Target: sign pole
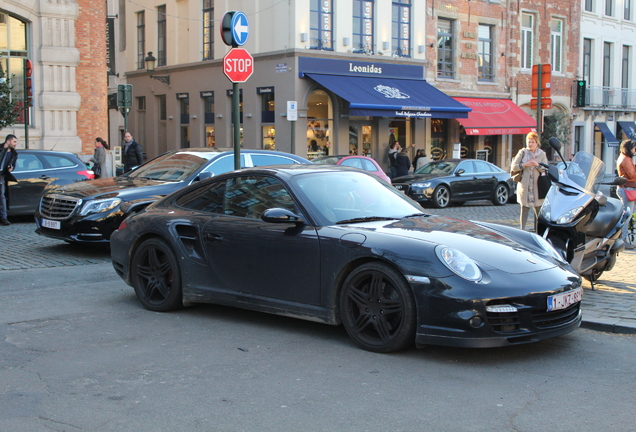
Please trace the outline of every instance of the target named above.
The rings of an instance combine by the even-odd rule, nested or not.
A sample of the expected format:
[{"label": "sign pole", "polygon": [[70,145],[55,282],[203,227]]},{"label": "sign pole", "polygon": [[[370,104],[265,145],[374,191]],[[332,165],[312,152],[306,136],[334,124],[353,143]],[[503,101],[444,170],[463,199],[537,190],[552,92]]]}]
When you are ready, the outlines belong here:
[{"label": "sign pole", "polygon": [[537,78],[538,80],[537,103],[537,133],[539,136],[539,143],[540,145],[542,130],[542,69],[543,65],[538,63],[538,74]]},{"label": "sign pole", "polygon": [[237,170],[241,168],[240,159],[240,110],[239,89],[239,85],[236,81],[233,84],[232,106],[233,126],[233,134],[234,156],[234,169]]},{"label": "sign pole", "polygon": [[25,132],[24,130],[25,140],[25,149],[29,149],[29,132],[28,127],[30,120],[29,116],[30,114],[30,101],[27,94],[29,90],[27,86],[27,77],[29,76],[27,73],[27,64],[28,60],[26,58],[23,63],[24,69],[24,74],[23,72],[24,80],[24,99],[25,103],[24,116],[24,126]]}]

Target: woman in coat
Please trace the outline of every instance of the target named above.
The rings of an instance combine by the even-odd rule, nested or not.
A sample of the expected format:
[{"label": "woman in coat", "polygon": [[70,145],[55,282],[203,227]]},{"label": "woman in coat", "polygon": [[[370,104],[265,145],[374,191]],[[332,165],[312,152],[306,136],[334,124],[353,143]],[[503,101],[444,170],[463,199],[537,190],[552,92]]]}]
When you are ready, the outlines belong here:
[{"label": "woman in coat", "polygon": [[95,149],[93,157],[89,160],[94,163],[92,169],[94,172],[96,179],[103,177],[107,172],[107,158],[106,153],[107,145],[105,141],[101,138],[97,137],[94,142]]},{"label": "woman in coat", "polygon": [[[627,182],[623,185],[617,187],[617,194],[622,202],[624,207],[630,216],[633,214],[635,201],[628,201],[626,194],[626,189],[632,189],[636,188],[636,168],[633,161],[634,151],[634,142],[631,140],[625,140],[620,145],[620,154],[616,162],[618,175],[627,179]],[[635,245],[629,243],[627,237],[629,224],[625,223],[623,227],[622,238],[626,244],[626,249],[634,249]]]},{"label": "woman in coat", "polygon": [[521,207],[520,214],[520,225],[521,229],[525,229],[526,224],[530,208],[534,209],[535,221],[535,227],[540,208],[543,202],[539,197],[538,186],[538,181],[540,176],[545,174],[544,170],[540,168],[540,163],[548,163],[545,152],[539,148],[540,144],[539,135],[535,132],[529,132],[526,137],[526,147],[520,150],[513,160],[510,172],[523,171],[521,180],[517,185],[517,193],[518,201]]},{"label": "woman in coat", "polygon": [[406,149],[402,149],[396,156],[396,176],[399,177],[408,175],[409,170],[411,166],[411,163],[409,158]]}]

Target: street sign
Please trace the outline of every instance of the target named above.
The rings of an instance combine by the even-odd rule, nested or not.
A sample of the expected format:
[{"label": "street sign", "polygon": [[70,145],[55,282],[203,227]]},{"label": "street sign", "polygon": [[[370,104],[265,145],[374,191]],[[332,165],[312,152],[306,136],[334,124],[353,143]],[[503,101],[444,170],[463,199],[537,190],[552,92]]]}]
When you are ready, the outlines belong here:
[{"label": "street sign", "polygon": [[253,58],[245,49],[239,48],[233,48],[223,57],[223,66],[224,72],[231,82],[236,83],[246,82],[253,72]]},{"label": "street sign", "polygon": [[[541,74],[541,98],[549,98],[551,95],[551,64],[535,64],[532,68],[532,98],[538,98],[539,82],[539,73]],[[539,67],[542,69],[539,71]]]},{"label": "street sign", "polygon": [[247,17],[242,11],[228,11],[223,17],[221,21],[221,36],[224,43],[235,48],[245,44],[249,35],[249,25]]},{"label": "street sign", "polygon": [[119,84],[117,94],[117,104],[118,108],[132,108],[132,84]]},{"label": "street sign", "polygon": [[295,101],[287,101],[287,120],[290,121],[297,121],[298,117],[298,113],[297,102]]},{"label": "street sign", "polygon": [[[552,107],[552,99],[550,98],[542,98],[541,101],[541,108],[545,110],[553,108]],[[533,98],[530,103],[530,108],[533,109],[537,109],[537,105],[538,105],[537,99]]]}]

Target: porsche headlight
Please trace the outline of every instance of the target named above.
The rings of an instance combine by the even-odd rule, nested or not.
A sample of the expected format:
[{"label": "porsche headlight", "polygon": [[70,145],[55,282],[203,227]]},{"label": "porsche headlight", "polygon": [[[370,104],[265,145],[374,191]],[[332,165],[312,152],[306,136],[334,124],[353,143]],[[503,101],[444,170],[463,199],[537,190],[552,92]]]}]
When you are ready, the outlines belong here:
[{"label": "porsche headlight", "polygon": [[558,261],[563,263],[567,263],[563,256],[552,246],[552,244],[542,237],[536,234],[532,234],[532,237],[539,247],[547,253],[552,257]]},{"label": "porsche headlight", "polygon": [[481,271],[474,261],[465,254],[455,249],[445,246],[440,246],[436,248],[436,252],[439,258],[451,271],[464,278],[471,281],[479,281],[482,277]]},{"label": "porsche headlight", "polygon": [[91,213],[95,213],[104,212],[112,209],[119,205],[123,201],[118,198],[111,198],[109,199],[102,199],[90,201],[85,202],[81,210],[80,215],[84,216]]}]

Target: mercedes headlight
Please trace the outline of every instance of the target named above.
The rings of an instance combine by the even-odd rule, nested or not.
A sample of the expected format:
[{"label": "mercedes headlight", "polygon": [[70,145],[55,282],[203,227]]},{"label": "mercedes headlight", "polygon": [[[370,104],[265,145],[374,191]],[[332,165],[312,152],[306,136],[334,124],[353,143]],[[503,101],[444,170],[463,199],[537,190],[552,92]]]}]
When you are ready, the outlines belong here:
[{"label": "mercedes headlight", "polygon": [[550,256],[558,261],[563,263],[567,263],[563,256],[553,247],[551,243],[544,238],[538,235],[533,233],[532,237],[536,244]]},{"label": "mercedes headlight", "polygon": [[118,198],[110,198],[108,199],[101,199],[90,201],[85,202],[80,213],[80,215],[84,216],[91,213],[98,213],[107,211],[112,209],[119,205],[123,201]]},{"label": "mercedes headlight", "polygon": [[482,279],[482,275],[481,271],[474,261],[465,254],[455,249],[445,246],[440,246],[436,248],[436,252],[440,260],[452,271],[456,274],[468,280],[476,282]]},{"label": "mercedes headlight", "polygon": [[416,182],[411,185],[412,188],[418,188],[425,189],[430,187],[431,186],[431,182]]}]

